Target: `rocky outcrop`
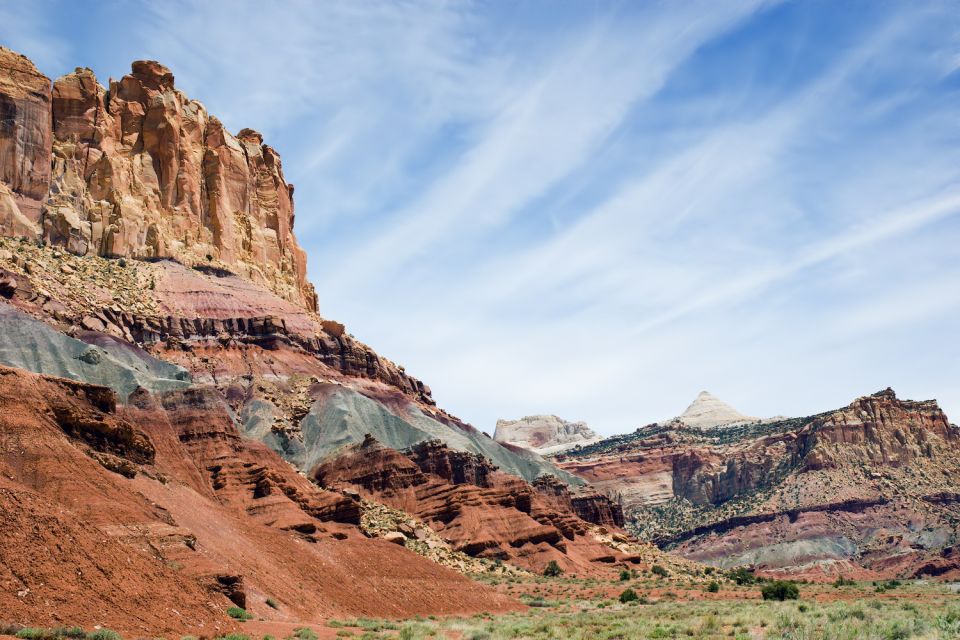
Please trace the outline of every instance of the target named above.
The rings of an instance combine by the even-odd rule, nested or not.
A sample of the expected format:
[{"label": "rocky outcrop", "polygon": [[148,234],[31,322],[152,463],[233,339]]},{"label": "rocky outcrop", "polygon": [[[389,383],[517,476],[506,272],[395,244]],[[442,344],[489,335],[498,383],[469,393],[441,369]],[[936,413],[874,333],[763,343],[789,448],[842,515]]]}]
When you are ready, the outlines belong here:
[{"label": "rocky outcrop", "polygon": [[451,449],[439,440],[429,440],[424,442],[416,444],[404,453],[418,466],[423,473],[436,475],[453,484],[462,484],[466,483],[482,487],[491,487],[492,474],[497,470],[485,457],[476,454]]},{"label": "rocky outcrop", "polygon": [[570,422],[553,415],[536,415],[522,418],[518,420],[508,420],[502,419],[497,421],[494,438],[498,442],[510,444],[531,450],[542,455],[560,452],[581,445],[591,444],[602,439],[583,422]]},{"label": "rocky outcrop", "polygon": [[278,154],[254,131],[246,128],[234,136],[199,103],[176,89],[171,71],[155,61],[134,61],[131,73],[103,88],[90,70],[81,68],[50,83],[28,60],[6,49],[0,50],[0,104],[3,126],[0,133],[0,230],[6,235],[40,236],[77,254],[147,258],[170,257],[187,264],[222,265],[315,312],[317,295],[306,279],[306,257],[293,235],[294,214],[293,185],[286,183]]},{"label": "rocky outcrop", "polygon": [[149,438],[132,424],[115,418],[116,404],[115,395],[111,390],[81,383],[62,383],[65,393],[48,399],[50,410],[61,429],[68,435],[84,442],[98,452],[110,454],[124,458],[135,464],[148,464],[154,462],[155,450]]},{"label": "rocky outcrop", "polygon": [[677,419],[687,425],[692,427],[705,428],[748,422],[757,422],[758,418],[744,415],[732,407],[706,391],[702,391],[697,397]]},{"label": "rocky outcrop", "polygon": [[775,575],[790,573],[816,575],[911,576],[945,545],[957,544],[956,520],[960,511],[950,496],[955,494],[960,465],[955,457],[960,435],[934,401],[917,402],[899,399],[890,389],[857,399],[845,408],[805,418],[713,428],[692,428],[680,422],[647,427],[565,455],[560,464],[623,503],[630,529],[642,536],[672,547],[692,559],[728,566],[748,563]]},{"label": "rocky outcrop", "polygon": [[41,74],[30,60],[0,45],[0,234],[7,235],[36,237],[39,232],[39,222],[42,205],[46,201],[50,177],[52,137],[51,126],[51,89],[49,80]]},{"label": "rocky outcrop", "polygon": [[533,486],[543,495],[561,507],[570,510],[583,520],[595,524],[618,529],[624,527],[624,517],[622,507],[604,494],[597,492],[590,487],[582,487],[573,489],[553,476],[545,475],[534,480]]},{"label": "rocky outcrop", "polygon": [[597,570],[595,562],[629,561],[628,556],[609,547],[592,535],[588,523],[578,517],[564,501],[542,494],[520,479],[497,472],[479,457],[451,450],[437,441],[419,444],[402,453],[381,445],[371,436],[360,444],[348,447],[319,465],[311,474],[319,485],[333,489],[357,491],[364,497],[410,513],[428,524],[456,551],[480,558],[499,559],[539,572],[552,559],[569,571],[589,574]]}]

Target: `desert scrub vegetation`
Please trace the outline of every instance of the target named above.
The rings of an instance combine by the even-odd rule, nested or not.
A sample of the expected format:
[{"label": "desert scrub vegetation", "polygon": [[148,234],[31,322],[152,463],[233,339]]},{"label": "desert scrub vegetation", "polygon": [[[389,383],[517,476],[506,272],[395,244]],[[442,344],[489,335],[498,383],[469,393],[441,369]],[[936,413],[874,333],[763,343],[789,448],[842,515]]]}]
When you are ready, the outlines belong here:
[{"label": "desert scrub vegetation", "polygon": [[300,640],[318,640],[318,634],[313,630],[307,627],[299,627],[294,629],[293,633],[294,637]]},{"label": "desert scrub vegetation", "polygon": [[122,640],[120,633],[107,629],[101,629],[85,632],[80,626],[47,628],[29,627],[23,627],[16,625],[0,625],[0,631],[5,634],[12,635],[22,640]]},{"label": "desert scrub vegetation", "polygon": [[635,602],[639,600],[638,594],[631,588],[628,588],[619,595],[619,600],[622,604],[626,604],[631,602]]},{"label": "desert scrub vegetation", "polygon": [[798,599],[800,594],[798,585],[795,582],[778,580],[766,585],[761,588],[761,595],[764,600],[776,600],[781,601]]},{"label": "desert scrub vegetation", "polygon": [[254,616],[248,612],[244,608],[234,606],[227,609],[226,612],[228,616],[237,620],[242,621],[253,619]]},{"label": "desert scrub vegetation", "polygon": [[[369,620],[352,637],[367,640],[405,639],[414,640],[453,638],[468,640],[642,640],[649,638],[678,639],[691,638],[749,640],[905,640],[960,639],[960,601],[941,587],[931,587],[925,591],[916,588],[907,598],[877,597],[865,588],[862,598],[844,601],[823,602],[813,599],[802,601],[763,601],[756,597],[756,588],[742,591],[753,594],[753,599],[673,601],[663,600],[644,605],[635,602],[619,603],[616,598],[579,602],[572,608],[532,608],[525,612],[493,616],[479,615],[463,619],[424,619],[402,623]],[[822,585],[821,593],[836,593],[829,585]],[[354,628],[357,621],[348,621],[345,625]]]}]

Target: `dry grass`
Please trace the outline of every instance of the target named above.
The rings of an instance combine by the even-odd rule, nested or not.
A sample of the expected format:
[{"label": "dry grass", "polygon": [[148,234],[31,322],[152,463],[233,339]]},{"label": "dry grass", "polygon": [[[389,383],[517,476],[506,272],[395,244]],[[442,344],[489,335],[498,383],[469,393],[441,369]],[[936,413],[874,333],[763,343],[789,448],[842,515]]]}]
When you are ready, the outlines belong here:
[{"label": "dry grass", "polygon": [[[708,593],[704,586],[677,582],[667,585],[657,581],[633,581],[629,585],[641,595],[641,601],[624,604],[601,594],[603,585],[594,580],[560,579],[550,582],[532,581],[524,585],[523,600],[533,605],[527,612],[500,616],[480,615],[468,618],[378,623],[369,620],[355,627],[355,637],[369,640],[393,638],[408,640],[459,638],[463,640],[627,640],[651,638],[668,638],[820,640],[888,640],[960,638],[960,599],[941,583],[905,584],[892,593],[878,594],[870,582],[837,588],[828,585],[800,585],[801,597],[799,601],[765,602],[759,599],[759,587],[724,584],[720,593]],[[507,592],[517,584],[507,582],[496,587]],[[624,589],[624,583],[610,581],[613,589]]]}]

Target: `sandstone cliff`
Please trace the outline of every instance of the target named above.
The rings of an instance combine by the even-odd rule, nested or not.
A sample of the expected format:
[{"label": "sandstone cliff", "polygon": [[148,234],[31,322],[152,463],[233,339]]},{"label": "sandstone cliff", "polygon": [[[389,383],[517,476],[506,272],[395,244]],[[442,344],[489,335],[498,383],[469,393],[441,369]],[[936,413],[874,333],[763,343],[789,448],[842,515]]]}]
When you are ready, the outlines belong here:
[{"label": "sandstone cliff", "polygon": [[35,237],[39,234],[38,220],[49,189],[52,136],[51,125],[51,93],[49,80],[39,72],[30,60],[0,46],[0,231],[5,235],[21,235]]},{"label": "sandstone cliff", "polygon": [[960,469],[956,454],[960,435],[934,401],[916,402],[898,399],[890,389],[857,399],[845,408],[810,417],[701,430],[676,423],[646,427],[567,454],[560,464],[622,502],[631,530],[693,558],[726,566],[749,563],[773,574],[806,572],[811,575],[914,576],[930,570],[960,572],[960,567],[940,556],[957,544],[960,503],[954,501]]},{"label": "sandstone cliff", "polygon": [[76,254],[144,258],[171,257],[189,265],[211,263],[225,267],[314,312],[317,298],[306,278],[306,257],[293,235],[294,216],[293,187],[285,181],[279,156],[254,130],[246,129],[233,136],[204,106],[175,89],[173,73],[155,61],[135,61],[129,74],[103,88],[89,69],[79,69],[50,83],[26,58],[0,46],[0,106],[4,125],[0,131],[0,230],[6,235],[41,237]]}]

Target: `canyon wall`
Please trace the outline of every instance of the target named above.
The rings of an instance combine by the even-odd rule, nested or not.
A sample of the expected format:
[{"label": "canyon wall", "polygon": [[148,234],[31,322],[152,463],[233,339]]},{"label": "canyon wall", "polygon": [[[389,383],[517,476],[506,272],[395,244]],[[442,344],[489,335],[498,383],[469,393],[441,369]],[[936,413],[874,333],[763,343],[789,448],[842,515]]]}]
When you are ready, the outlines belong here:
[{"label": "canyon wall", "polygon": [[696,428],[677,422],[647,427],[559,456],[560,466],[582,477],[623,504],[629,530],[689,558],[722,566],[751,565],[770,575],[804,574],[812,578],[846,575],[866,578],[960,575],[960,567],[951,551],[960,541],[955,524],[960,520],[960,501],[956,500],[956,479],[960,473],[956,455],[960,430],[950,423],[935,401],[904,401],[888,389],[856,399],[846,407],[809,417],[717,427]]},{"label": "canyon wall", "polygon": [[293,185],[286,183],[279,155],[251,128],[232,135],[204,106],[176,89],[172,72],[152,60],[133,62],[131,73],[102,87],[91,70],[81,68],[50,83],[27,58],[0,46],[0,233],[42,239],[80,255],[120,256],[145,259],[169,257],[188,265],[203,264],[223,267],[257,283],[264,284],[280,296],[314,312],[317,308],[316,294],[306,278],[306,256],[293,235],[294,216]]}]

